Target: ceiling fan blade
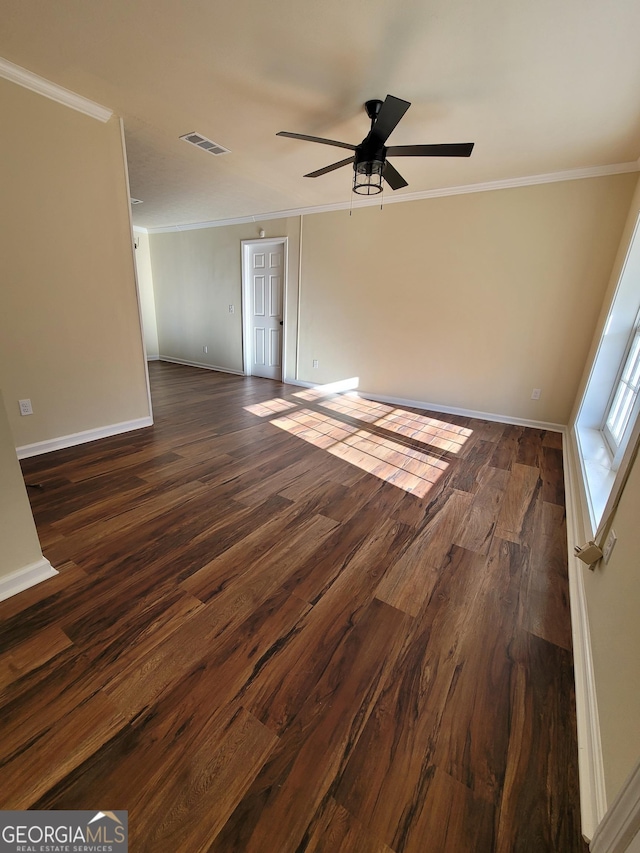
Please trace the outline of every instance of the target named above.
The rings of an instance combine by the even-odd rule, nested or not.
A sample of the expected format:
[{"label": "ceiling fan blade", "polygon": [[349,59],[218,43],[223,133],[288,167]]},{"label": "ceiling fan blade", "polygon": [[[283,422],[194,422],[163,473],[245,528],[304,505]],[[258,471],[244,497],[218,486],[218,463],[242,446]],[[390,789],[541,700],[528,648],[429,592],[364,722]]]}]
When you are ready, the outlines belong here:
[{"label": "ceiling fan blade", "polygon": [[395,97],[388,94],[374,123],[370,132],[370,136],[374,136],[380,143],[384,144],[410,106],[410,102]]},{"label": "ceiling fan blade", "polygon": [[460,143],[458,144],[434,144],[416,145],[392,146],[387,149],[387,156],[437,156],[460,157],[470,157],[475,143]]},{"label": "ceiling fan blade", "polygon": [[355,151],[357,146],[348,143],[296,133],[282,131],[275,134],[278,136],[286,137],[294,139],[319,143],[343,148]]},{"label": "ceiling fan blade", "polygon": [[309,177],[314,178],[320,176],[354,162],[354,157],[350,157],[330,165],[322,168],[311,173],[304,175],[304,177]]},{"label": "ceiling fan blade", "polygon": [[383,177],[394,191],[408,185],[408,183],[390,163],[386,160],[383,172]]}]

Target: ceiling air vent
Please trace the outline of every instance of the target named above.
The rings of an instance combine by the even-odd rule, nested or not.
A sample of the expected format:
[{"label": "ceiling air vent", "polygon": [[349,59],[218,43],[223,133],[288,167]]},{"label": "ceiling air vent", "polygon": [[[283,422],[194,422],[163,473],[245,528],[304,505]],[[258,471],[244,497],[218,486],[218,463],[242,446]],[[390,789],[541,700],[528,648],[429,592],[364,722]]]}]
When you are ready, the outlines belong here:
[{"label": "ceiling air vent", "polygon": [[143,203],[143,201],[138,199],[132,198],[130,198],[130,204],[133,205],[139,204]]},{"label": "ceiling air vent", "polygon": [[231,151],[212,141],[198,133],[192,132],[179,137],[179,138],[196,146],[212,154],[217,155],[228,153]]}]

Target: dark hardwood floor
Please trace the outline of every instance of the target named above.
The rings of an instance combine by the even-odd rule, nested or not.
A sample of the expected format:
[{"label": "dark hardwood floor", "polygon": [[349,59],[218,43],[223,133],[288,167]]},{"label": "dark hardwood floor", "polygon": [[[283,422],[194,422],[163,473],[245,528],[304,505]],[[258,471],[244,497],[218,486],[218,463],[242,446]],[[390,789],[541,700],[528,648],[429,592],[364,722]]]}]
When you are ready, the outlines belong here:
[{"label": "dark hardwood floor", "polygon": [[32,505],[45,554],[61,574],[0,605],[0,808],[129,809],[130,851],[233,853],[585,853],[579,823],[573,675],[569,620],[561,436],[555,433],[417,411],[186,367],[151,363],[155,427],[23,461]]}]

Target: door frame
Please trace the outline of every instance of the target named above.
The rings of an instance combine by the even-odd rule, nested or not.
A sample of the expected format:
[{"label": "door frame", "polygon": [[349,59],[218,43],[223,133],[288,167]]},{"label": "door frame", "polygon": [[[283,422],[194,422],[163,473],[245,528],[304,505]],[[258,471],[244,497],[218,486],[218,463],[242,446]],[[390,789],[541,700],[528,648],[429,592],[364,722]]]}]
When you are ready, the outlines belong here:
[{"label": "door frame", "polygon": [[285,378],[287,343],[287,292],[288,270],[288,237],[279,237],[269,238],[241,240],[242,262],[242,320],[243,354],[243,371],[246,376],[252,375],[251,367],[253,359],[253,349],[251,329],[252,299],[249,257],[250,249],[259,245],[279,244],[283,245],[282,317],[283,321],[281,362],[282,366],[282,373],[280,381],[284,382]]}]

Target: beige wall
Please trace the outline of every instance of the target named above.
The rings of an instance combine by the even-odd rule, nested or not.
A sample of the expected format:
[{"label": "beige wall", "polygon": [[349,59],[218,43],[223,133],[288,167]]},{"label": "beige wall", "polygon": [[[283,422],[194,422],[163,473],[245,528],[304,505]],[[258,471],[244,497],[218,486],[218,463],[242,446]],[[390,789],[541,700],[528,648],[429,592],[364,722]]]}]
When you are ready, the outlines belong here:
[{"label": "beige wall", "polygon": [[[608,564],[599,563],[595,570],[582,569],[587,605],[600,724],[607,799],[610,805],[640,756],[640,581],[640,459],[636,459],[612,523],[618,540]],[[575,419],[638,216],[640,212],[640,180],[632,200],[606,296],[604,300],[572,415]],[[577,532],[582,542],[591,533],[583,530]]]},{"label": "beige wall", "polygon": [[640,524],[640,464],[637,460],[628,481],[613,521],[618,540],[608,564],[600,564],[585,579],[602,744],[607,799],[610,804],[640,757]]},{"label": "beige wall", "polygon": [[[159,350],[162,356],[239,372],[243,371],[242,323],[241,240],[258,239],[259,228],[265,228],[265,238],[288,237],[287,290],[286,294],[287,346],[285,372],[288,377],[294,377],[299,253],[299,217],[276,220],[224,227],[199,229],[150,235],[151,252],[157,319]],[[235,305],[235,313],[229,314],[229,305]],[[203,346],[208,346],[208,354],[203,353]]]},{"label": "beige wall", "polygon": [[26,491],[25,485],[17,458],[12,434],[10,430],[1,393],[0,394],[0,578],[4,577],[37,562],[43,558]]},{"label": "beige wall", "polygon": [[[328,382],[358,376],[363,391],[498,415],[567,424],[637,176],[623,175],[444,198],[378,207],[309,215],[302,218],[302,254],[300,292],[297,288],[300,218],[264,222],[267,237],[289,236],[286,377],[312,382]],[[258,237],[258,223],[150,235],[160,355],[240,371],[242,356],[240,240]],[[296,346],[297,296],[300,300],[300,335]],[[542,388],[541,400],[530,400],[532,388]],[[236,305],[236,314],[228,314],[228,304]]]},{"label": "beige wall", "polygon": [[[363,391],[502,415],[567,424],[637,176],[623,175],[435,199],[355,210],[305,216],[303,228],[299,379],[324,382],[358,376]],[[533,388],[543,389],[539,402],[529,399]],[[312,369],[313,359],[319,360],[319,369]]]},{"label": "beige wall", "polygon": [[[105,124],[9,82],[0,79],[0,113],[2,117],[0,160],[3,164],[3,185],[0,193],[2,280],[0,291],[0,377],[15,443],[21,446],[150,416],[132,256],[126,183],[119,122],[114,118]],[[34,415],[19,417],[17,399],[31,398]]]},{"label": "beige wall", "polygon": [[135,238],[136,248],[135,253],[136,269],[146,355],[148,359],[157,359],[159,354],[155,301],[149,241],[149,236],[146,232],[135,231]]}]

